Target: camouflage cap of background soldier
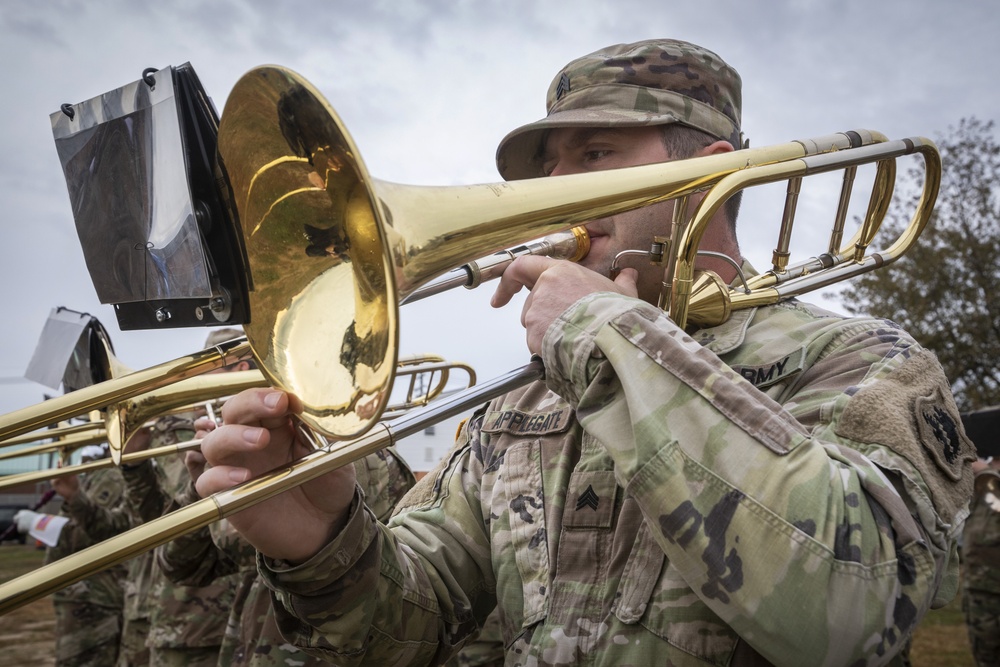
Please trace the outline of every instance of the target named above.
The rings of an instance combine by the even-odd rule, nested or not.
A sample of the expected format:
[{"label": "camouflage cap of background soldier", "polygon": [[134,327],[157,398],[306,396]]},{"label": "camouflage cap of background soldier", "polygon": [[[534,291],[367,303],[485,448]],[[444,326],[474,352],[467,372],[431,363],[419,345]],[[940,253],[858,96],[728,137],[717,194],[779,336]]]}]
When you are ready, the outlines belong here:
[{"label": "camouflage cap of background soldier", "polygon": [[693,44],[677,40],[659,39],[610,46],[572,61],[554,79],[548,90],[546,118],[514,130],[501,141],[496,158],[499,172],[506,181],[543,176],[540,154],[545,134],[550,129],[564,127],[629,127],[678,123],[701,130],[719,139],[728,141],[738,149],[743,146],[741,128],[741,80],[738,73],[713,52]]}]

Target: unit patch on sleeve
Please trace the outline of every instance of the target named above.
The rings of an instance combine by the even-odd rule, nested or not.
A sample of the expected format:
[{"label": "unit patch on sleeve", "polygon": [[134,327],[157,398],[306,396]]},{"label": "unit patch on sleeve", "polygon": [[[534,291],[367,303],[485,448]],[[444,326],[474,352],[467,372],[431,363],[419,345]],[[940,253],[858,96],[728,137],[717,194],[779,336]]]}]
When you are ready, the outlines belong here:
[{"label": "unit patch on sleeve", "polygon": [[960,481],[964,466],[975,458],[970,453],[971,448],[963,438],[958,414],[952,412],[939,387],[935,387],[931,395],[918,397],[914,404],[914,415],[921,442],[941,470],[953,481]]}]

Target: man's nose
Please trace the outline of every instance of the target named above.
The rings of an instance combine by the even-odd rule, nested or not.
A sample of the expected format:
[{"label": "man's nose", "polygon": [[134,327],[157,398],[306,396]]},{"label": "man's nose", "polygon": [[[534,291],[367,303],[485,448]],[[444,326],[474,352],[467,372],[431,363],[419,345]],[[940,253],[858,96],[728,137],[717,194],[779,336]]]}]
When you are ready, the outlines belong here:
[{"label": "man's nose", "polygon": [[576,173],[580,173],[581,169],[572,167],[572,162],[567,160],[561,160],[552,168],[548,175],[550,176],[574,174]]}]

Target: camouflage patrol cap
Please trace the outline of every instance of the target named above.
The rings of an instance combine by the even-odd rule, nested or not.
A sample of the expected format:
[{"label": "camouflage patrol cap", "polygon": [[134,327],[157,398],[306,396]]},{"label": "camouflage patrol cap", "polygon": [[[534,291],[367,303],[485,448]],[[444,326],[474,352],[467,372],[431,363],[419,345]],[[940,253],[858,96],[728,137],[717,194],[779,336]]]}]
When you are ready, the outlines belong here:
[{"label": "camouflage patrol cap", "polygon": [[236,328],[223,328],[213,330],[208,336],[205,343],[206,348],[212,347],[221,343],[243,336],[244,332],[240,329]]},{"label": "camouflage patrol cap", "polygon": [[501,141],[496,158],[499,172],[507,181],[541,176],[540,152],[546,131],[562,127],[630,127],[678,123],[698,129],[741,148],[741,80],[738,73],[713,52],[691,43],[669,39],[658,39],[610,46],[572,61],[555,77],[548,90],[546,118],[514,130]]}]

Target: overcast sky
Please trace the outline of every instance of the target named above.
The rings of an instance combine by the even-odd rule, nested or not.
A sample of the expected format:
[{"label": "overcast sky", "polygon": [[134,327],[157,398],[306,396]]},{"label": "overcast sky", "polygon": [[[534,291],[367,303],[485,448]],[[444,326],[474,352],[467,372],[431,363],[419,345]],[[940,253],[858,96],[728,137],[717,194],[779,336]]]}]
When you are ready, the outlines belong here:
[{"label": "overcast sky", "polygon": [[[0,284],[2,290],[4,346],[0,347],[0,411],[38,402],[45,387],[20,380],[51,308],[61,306],[94,314],[108,327],[119,358],[131,368],[142,368],[201,349],[206,330],[119,331],[111,307],[99,303],[84,263],[48,118],[64,102],[76,103],[137,80],[145,68],[192,63],[220,112],[238,77],[260,64],[278,64],[296,71],[319,89],[342,117],[372,175],[401,183],[447,185],[497,181],[494,148],[507,131],[543,116],[545,89],[558,69],[573,58],[611,44],[664,36],[693,40],[717,52],[742,74],[744,85],[744,128],[754,147],[864,126],[897,138],[914,135],[937,138],[965,116],[999,120],[1000,9],[994,2],[922,0],[835,1],[831,0],[712,1],[643,3],[641,11],[628,3],[583,0],[423,1],[217,2],[60,1],[0,3],[0,59],[4,62],[0,103]],[[402,309],[401,351],[437,353],[473,365],[484,379],[526,362],[518,305],[496,312],[488,307],[490,288],[430,300]],[[773,237],[757,237],[757,230],[781,212],[744,206],[740,232],[746,254],[759,267],[767,268]],[[806,200],[799,212],[800,227],[819,216],[819,205]]]}]

